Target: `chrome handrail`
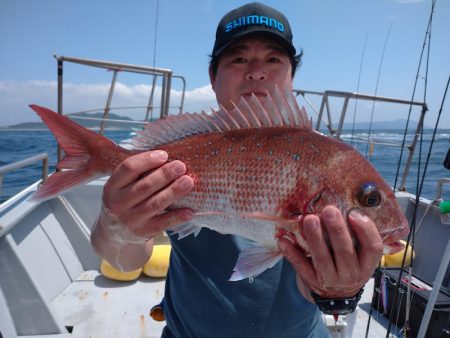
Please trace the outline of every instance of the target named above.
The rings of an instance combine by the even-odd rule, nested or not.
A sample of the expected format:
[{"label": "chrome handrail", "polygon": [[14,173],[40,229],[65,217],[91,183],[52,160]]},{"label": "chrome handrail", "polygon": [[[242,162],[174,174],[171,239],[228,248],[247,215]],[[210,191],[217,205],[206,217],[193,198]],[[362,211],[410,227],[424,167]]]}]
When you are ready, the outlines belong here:
[{"label": "chrome handrail", "polygon": [[3,180],[4,176],[8,173],[22,168],[35,163],[35,162],[42,161],[42,181],[46,180],[48,176],[48,172],[49,168],[48,163],[48,157],[47,153],[43,153],[15,162],[0,167],[0,197],[2,193],[2,188]]},{"label": "chrome handrail", "polygon": [[[428,109],[425,102],[414,101],[394,98],[349,92],[331,90],[327,90],[323,92],[305,90],[297,89],[292,90],[296,96],[301,95],[309,106],[311,107],[318,116],[315,128],[318,132],[325,112],[328,120],[326,124],[331,136],[341,139],[341,134],[347,110],[348,110],[348,104],[350,99],[359,100],[364,100],[376,102],[394,103],[413,106],[418,106],[422,107],[419,120],[415,131],[413,139],[411,144],[407,146],[409,153],[408,159],[407,159],[402,177],[402,181],[399,188],[400,191],[406,191],[406,181],[413,159],[416,144],[423,128],[423,123],[425,114]],[[338,122],[337,129],[333,128],[329,99],[334,97],[344,99]],[[317,109],[305,95],[313,95],[321,97],[320,109]],[[365,142],[376,144],[368,139]]]},{"label": "chrome handrail", "polygon": [[[372,101],[390,103],[394,103],[424,107],[426,111],[427,104],[423,102],[406,100],[402,99],[364,94],[349,92],[329,90],[322,92],[294,89],[293,92],[298,96],[300,94],[318,115],[316,126],[316,130],[319,130],[323,117],[324,111],[325,109],[328,116],[328,127],[331,134],[335,134],[336,137],[339,138],[342,130],[343,124],[348,106],[349,99]],[[339,121],[337,130],[332,129],[331,113],[328,98],[333,97],[343,98],[344,102]],[[307,94],[320,96],[322,97],[320,109],[318,111],[306,97]]]},{"label": "chrome handrail", "polygon": [[117,73],[122,72],[139,73],[163,78],[161,101],[161,108],[160,117],[168,116],[169,111],[170,93],[172,78],[180,79],[182,83],[182,95],[179,110],[182,111],[184,103],[184,99],[186,84],[184,77],[178,75],[174,75],[170,69],[141,66],[137,65],[113,62],[89,59],[69,57],[65,56],[54,55],[54,57],[57,61],[58,65],[58,112],[62,114],[63,108],[62,100],[63,94],[63,62],[66,62],[107,69],[113,72],[113,76],[108,99],[104,108],[105,114],[106,116],[110,109],[110,105],[115,83],[117,79]]},{"label": "chrome handrail", "polygon": [[[182,76],[174,75],[172,70],[168,69],[113,62],[107,61],[61,56],[55,54],[54,57],[57,61],[58,75],[58,85],[57,89],[58,107],[58,113],[63,115],[63,64],[68,62],[92,67],[106,69],[113,72],[107,100],[103,109],[103,118],[100,125],[99,133],[103,134],[110,110],[112,109],[111,104],[119,72],[138,73],[146,75],[153,76],[153,83],[146,109],[145,120],[147,120],[151,112],[156,108],[153,104],[153,99],[156,81],[156,77],[162,77],[161,100],[159,107],[159,118],[163,118],[169,115],[171,87],[173,78],[181,79],[182,87],[181,101],[179,107],[179,113],[183,110],[184,101],[186,86],[186,81]],[[58,146],[58,150],[57,159],[61,160],[61,150]]]}]

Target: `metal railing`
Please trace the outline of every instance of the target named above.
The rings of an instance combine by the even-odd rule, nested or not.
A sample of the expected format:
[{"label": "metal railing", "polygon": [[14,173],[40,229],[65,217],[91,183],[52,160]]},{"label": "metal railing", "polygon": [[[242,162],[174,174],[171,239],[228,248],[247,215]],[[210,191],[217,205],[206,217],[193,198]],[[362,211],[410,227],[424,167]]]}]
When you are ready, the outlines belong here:
[{"label": "metal railing", "polygon": [[27,158],[23,160],[11,163],[0,167],[0,196],[2,195],[2,191],[3,179],[5,175],[11,172],[33,164],[37,162],[42,161],[42,181],[46,180],[48,176],[49,167],[48,162],[48,157],[47,153],[42,153],[37,155]]},{"label": "metal railing", "polygon": [[[63,67],[65,62],[97,68],[107,69],[113,73],[108,95],[103,112],[103,116],[100,122],[100,128],[99,133],[103,134],[110,110],[112,109],[111,104],[119,72],[131,73],[135,73],[152,76],[152,84],[146,109],[145,114],[144,121],[148,121],[153,115],[153,110],[159,107],[159,113],[156,118],[163,118],[169,115],[170,102],[170,98],[172,83],[172,79],[176,78],[180,80],[182,84],[182,90],[181,94],[180,105],[174,108],[178,108],[178,112],[182,112],[185,98],[186,81],[183,76],[174,75],[172,71],[168,69],[143,66],[121,63],[88,59],[54,55],[54,57],[57,61],[58,76],[57,99],[58,97],[57,110],[59,114],[63,114]],[[161,100],[159,106],[154,106],[153,103],[155,92],[157,78],[162,78],[161,93]],[[58,146],[58,152],[57,159],[61,160],[61,150]]]},{"label": "metal railing", "polygon": [[163,118],[169,114],[170,102],[170,94],[172,83],[172,79],[176,78],[180,80],[182,84],[182,89],[180,105],[176,107],[180,113],[184,105],[186,82],[183,76],[173,75],[172,71],[168,69],[143,66],[121,63],[88,59],[53,55],[57,61],[58,73],[58,113],[63,114],[63,68],[64,62],[74,63],[97,68],[103,68],[113,72],[113,74],[106,103],[103,109],[103,120],[100,127],[100,133],[102,134],[104,130],[106,120],[111,109],[111,103],[115,88],[119,71],[120,72],[136,73],[153,76],[152,86],[150,91],[148,104],[146,107],[145,120],[148,120],[150,112],[154,109],[153,102],[156,85],[156,78],[162,77],[161,97],[159,118]]},{"label": "metal railing", "polygon": [[[399,104],[411,106],[418,106],[422,108],[412,142],[405,147],[409,150],[409,155],[406,162],[399,190],[402,191],[406,190],[406,182],[413,159],[415,148],[421,132],[423,128],[423,123],[426,111],[428,110],[426,103],[422,102],[407,100],[378,96],[348,92],[328,90],[322,92],[294,89],[294,94],[297,96],[301,95],[305,101],[317,115],[317,121],[315,129],[319,131],[325,115],[327,120],[325,124],[331,136],[340,139],[341,134],[350,99],[357,100],[363,100],[367,101]],[[344,100],[340,112],[338,125],[334,129],[329,98],[339,98]],[[321,96],[321,102],[319,110],[314,106],[308,98],[307,95]],[[399,146],[397,144],[378,143],[391,146]],[[375,142],[368,139],[362,141],[375,144]]]}]

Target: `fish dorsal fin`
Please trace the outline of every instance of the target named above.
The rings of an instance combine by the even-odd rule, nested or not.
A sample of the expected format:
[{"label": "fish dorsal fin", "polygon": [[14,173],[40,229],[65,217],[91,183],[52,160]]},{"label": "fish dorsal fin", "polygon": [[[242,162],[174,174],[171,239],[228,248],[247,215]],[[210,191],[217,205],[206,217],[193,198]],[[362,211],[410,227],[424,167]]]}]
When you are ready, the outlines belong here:
[{"label": "fish dorsal fin", "polygon": [[283,95],[277,85],[271,95],[268,91],[263,105],[254,94],[248,101],[243,98],[237,103],[232,102],[234,109],[228,110],[222,106],[217,110],[211,109],[211,113],[207,113],[203,111],[200,113],[184,113],[176,115],[170,115],[167,118],[148,123],[142,131],[137,131],[136,136],[131,142],[131,148],[138,150],[144,150],[153,149],[161,145],[168,143],[194,135],[227,131],[241,129],[276,127],[290,127],[304,129],[311,129],[311,122],[308,118],[304,108],[300,109],[296,100],[291,91],[286,91]]}]

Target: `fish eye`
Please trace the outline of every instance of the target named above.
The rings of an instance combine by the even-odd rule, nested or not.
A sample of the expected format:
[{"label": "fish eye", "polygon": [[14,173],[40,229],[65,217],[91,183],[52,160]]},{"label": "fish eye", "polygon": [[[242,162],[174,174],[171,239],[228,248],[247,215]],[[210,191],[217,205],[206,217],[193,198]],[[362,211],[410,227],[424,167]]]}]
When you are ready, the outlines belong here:
[{"label": "fish eye", "polygon": [[369,207],[373,207],[379,205],[381,201],[381,195],[378,189],[375,184],[371,183],[367,183],[369,184],[364,184],[361,188],[359,199],[359,203],[360,202],[362,206]]}]

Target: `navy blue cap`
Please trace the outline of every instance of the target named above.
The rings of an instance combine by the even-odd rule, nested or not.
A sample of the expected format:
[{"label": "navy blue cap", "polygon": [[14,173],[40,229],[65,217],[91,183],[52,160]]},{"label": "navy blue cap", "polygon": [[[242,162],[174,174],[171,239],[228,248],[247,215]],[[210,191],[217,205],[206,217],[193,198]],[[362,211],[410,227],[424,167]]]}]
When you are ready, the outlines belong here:
[{"label": "navy blue cap", "polygon": [[232,43],[242,38],[257,35],[265,36],[275,41],[284,47],[291,56],[295,55],[296,50],[292,43],[292,32],[287,18],[280,12],[270,7],[257,2],[253,2],[235,9],[224,15],[219,24],[216,31],[216,39],[212,54],[213,57],[217,56],[222,52]]}]

